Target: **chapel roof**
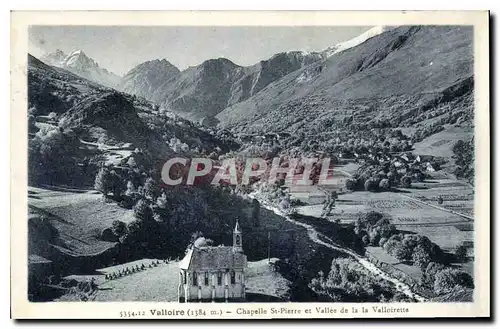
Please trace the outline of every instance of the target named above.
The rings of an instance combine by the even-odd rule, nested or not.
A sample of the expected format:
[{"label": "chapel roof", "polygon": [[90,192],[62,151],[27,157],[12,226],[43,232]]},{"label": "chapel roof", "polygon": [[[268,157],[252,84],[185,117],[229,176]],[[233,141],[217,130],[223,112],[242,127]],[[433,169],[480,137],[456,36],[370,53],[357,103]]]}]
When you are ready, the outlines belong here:
[{"label": "chapel roof", "polygon": [[199,248],[195,247],[188,250],[186,255],[179,265],[181,269],[190,270],[196,269],[207,270],[212,270],[241,269],[245,268],[247,263],[247,257],[242,253],[234,251],[232,246],[207,246]]}]

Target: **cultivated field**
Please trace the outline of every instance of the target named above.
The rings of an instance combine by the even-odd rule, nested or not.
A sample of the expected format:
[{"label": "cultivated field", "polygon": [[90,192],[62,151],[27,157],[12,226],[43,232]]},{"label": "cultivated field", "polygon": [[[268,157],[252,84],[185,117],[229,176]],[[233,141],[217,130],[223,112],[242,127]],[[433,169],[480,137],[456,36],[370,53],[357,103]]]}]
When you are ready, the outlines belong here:
[{"label": "cultivated field", "polygon": [[[381,192],[375,193],[363,191],[341,194],[336,202],[336,206],[331,213],[331,219],[340,219],[341,223],[347,223],[354,222],[362,212],[376,211],[385,214],[399,230],[425,235],[444,250],[452,251],[463,242],[472,243],[473,239],[473,189],[466,183],[450,180],[433,180],[414,184],[412,188],[402,189],[398,192]],[[305,215],[320,217],[322,212],[322,204],[299,207],[298,212]],[[444,201],[440,206],[437,200],[440,195]]]},{"label": "cultivated field", "polygon": [[[363,191],[352,192],[340,194],[335,207],[331,213],[330,220],[340,220],[342,224],[352,223],[358,219],[361,214],[373,211],[382,213],[391,220],[398,230],[407,233],[414,233],[426,236],[446,252],[454,253],[457,246],[463,243],[468,247],[468,253],[469,261],[464,263],[450,264],[455,267],[460,268],[474,276],[474,223],[473,214],[474,198],[472,186],[464,182],[447,179],[433,179],[418,183],[414,183],[412,187],[388,192],[380,192],[376,193]],[[418,281],[422,272],[416,267],[401,262],[386,253],[381,247],[367,247],[367,251],[370,255],[404,273]],[[299,214],[318,217],[322,216],[323,204],[314,204],[297,208]],[[443,198],[443,203],[439,205],[438,198]]]},{"label": "cultivated field", "polygon": [[[435,178],[419,183],[413,183],[411,188],[407,189],[401,188],[402,192],[406,195],[424,202],[438,206],[457,213],[463,215],[473,218],[474,208],[474,191],[472,186],[466,182],[449,179],[433,179]],[[444,200],[443,204],[438,204],[439,196]]]}]

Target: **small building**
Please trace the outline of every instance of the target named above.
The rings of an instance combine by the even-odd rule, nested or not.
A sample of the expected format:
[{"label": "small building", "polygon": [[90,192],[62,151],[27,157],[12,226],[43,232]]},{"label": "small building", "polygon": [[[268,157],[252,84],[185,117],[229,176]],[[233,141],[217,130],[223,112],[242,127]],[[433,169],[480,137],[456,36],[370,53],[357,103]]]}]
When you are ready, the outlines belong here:
[{"label": "small building", "polygon": [[433,160],[434,158],[433,156],[429,155],[418,155],[417,154],[416,161],[420,163],[429,162]]},{"label": "small building", "polygon": [[178,296],[179,302],[206,301],[245,301],[245,271],[247,264],[247,256],[243,253],[242,242],[242,233],[237,220],[233,233],[233,246],[210,246],[194,243],[192,247],[187,251],[186,255],[179,265],[180,269],[179,277]]},{"label": "small building", "polygon": [[426,170],[429,172],[435,172],[436,170],[433,165],[429,162],[427,162],[426,165]]}]

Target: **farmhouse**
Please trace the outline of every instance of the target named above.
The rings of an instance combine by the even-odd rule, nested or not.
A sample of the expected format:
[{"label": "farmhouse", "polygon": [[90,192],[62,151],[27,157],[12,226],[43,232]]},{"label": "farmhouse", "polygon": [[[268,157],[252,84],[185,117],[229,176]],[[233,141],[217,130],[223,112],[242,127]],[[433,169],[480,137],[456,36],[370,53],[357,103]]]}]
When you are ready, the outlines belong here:
[{"label": "farmhouse", "polygon": [[429,172],[435,172],[436,170],[433,165],[429,162],[427,162],[426,165],[426,170]]},{"label": "farmhouse", "polygon": [[434,158],[433,156],[429,155],[417,155],[416,159],[415,160],[420,163],[429,162],[433,160]]},{"label": "farmhouse", "polygon": [[180,269],[179,277],[178,296],[179,302],[184,301],[184,302],[208,300],[214,301],[245,300],[245,269],[247,265],[247,256],[243,253],[242,242],[242,233],[237,220],[233,233],[233,246],[208,246],[204,243],[204,238],[199,238],[188,251],[186,255],[179,265]]}]

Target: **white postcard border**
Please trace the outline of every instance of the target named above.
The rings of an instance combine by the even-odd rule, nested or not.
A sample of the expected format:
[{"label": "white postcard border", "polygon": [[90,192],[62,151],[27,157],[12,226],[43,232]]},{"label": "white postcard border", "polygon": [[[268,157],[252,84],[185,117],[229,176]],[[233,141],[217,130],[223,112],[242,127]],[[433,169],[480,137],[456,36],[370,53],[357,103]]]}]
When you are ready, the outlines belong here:
[{"label": "white postcard border", "polygon": [[[144,312],[144,316],[126,318],[131,319],[164,319],[251,318],[343,318],[474,317],[490,315],[490,159],[489,74],[489,13],[485,11],[338,11],[297,11],[293,12],[263,11],[232,12],[228,11],[207,12],[181,11],[90,11],[86,12],[68,11],[20,11],[11,13],[11,186],[11,316],[16,319],[124,319],[119,312]],[[29,25],[100,25],[157,26],[162,25],[177,26],[280,26],[299,25],[303,26],[322,25],[474,25],[475,101],[475,141],[476,145],[475,196],[475,286],[473,303],[399,303],[395,304],[373,303],[264,303],[190,304],[147,302],[60,302],[32,303],[27,300],[27,130],[27,56],[28,42],[27,33]],[[409,311],[373,312],[373,306]],[[317,308],[335,310],[337,313],[319,313]],[[272,313],[272,308],[286,310],[291,313]],[[158,310],[166,315],[153,315],[150,310]],[[243,310],[255,310],[255,314],[241,314]],[[196,315],[196,310],[205,310],[205,315]],[[353,313],[353,307],[357,309],[358,313]],[[340,312],[343,308],[349,312]],[[171,311],[177,315],[168,315]]]}]

